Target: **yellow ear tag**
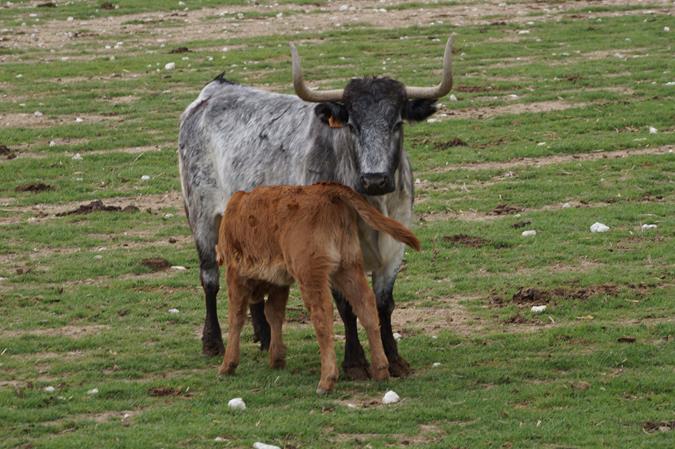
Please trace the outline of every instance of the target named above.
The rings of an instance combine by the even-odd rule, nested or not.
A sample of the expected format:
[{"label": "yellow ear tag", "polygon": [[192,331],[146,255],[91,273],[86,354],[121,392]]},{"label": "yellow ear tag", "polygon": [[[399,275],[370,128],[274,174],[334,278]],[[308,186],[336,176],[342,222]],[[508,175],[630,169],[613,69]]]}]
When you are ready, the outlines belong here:
[{"label": "yellow ear tag", "polygon": [[343,126],[343,124],[338,120],[331,115],[328,119],[328,123],[330,128],[342,128]]}]

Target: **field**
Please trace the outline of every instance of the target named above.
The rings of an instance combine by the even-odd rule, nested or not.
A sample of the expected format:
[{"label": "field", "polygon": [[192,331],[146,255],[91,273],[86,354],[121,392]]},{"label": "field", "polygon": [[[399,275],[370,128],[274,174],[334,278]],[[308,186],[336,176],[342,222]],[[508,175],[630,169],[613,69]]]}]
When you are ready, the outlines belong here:
[{"label": "field", "polygon": [[[495,0],[433,1],[247,1],[12,1],[0,7],[0,448],[249,448],[256,440],[287,448],[672,448],[675,440],[675,185],[675,107],[674,10],[672,2]],[[423,243],[422,253],[408,253],[396,287],[395,331],[402,335],[398,348],[415,370],[412,376],[383,383],[340,380],[334,393],[320,398],[314,393],[319,371],[318,346],[297,292],[292,293],[285,334],[289,350],[286,370],[271,370],[246,325],[242,341],[242,362],[235,377],[217,377],[218,358],[202,357],[200,339],[204,310],[197,258],[182,207],[176,159],[178,116],[208,81],[224,70],[230,80],[291,94],[289,40],[297,43],[308,80],[320,87],[342,87],[351,76],[385,74],[415,86],[437,83],[444,43],[450,33],[455,37],[453,97],[442,98],[440,112],[424,123],[406,126],[405,142],[416,176],[415,231]],[[389,388],[401,395],[401,403],[384,406],[380,399]],[[227,410],[229,398],[244,398],[246,411]],[[220,324],[226,324],[225,292],[220,289]],[[609,233],[590,233],[594,222],[607,224]],[[337,336],[338,360],[342,359],[344,337]],[[533,305],[547,305],[544,313],[532,313]]]}]

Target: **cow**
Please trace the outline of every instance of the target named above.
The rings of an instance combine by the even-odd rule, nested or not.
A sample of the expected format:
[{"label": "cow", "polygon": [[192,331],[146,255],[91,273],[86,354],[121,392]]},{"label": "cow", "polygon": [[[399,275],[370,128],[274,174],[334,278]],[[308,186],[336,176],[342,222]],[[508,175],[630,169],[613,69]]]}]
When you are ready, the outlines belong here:
[{"label": "cow", "polygon": [[[388,77],[352,78],[343,89],[320,91],[305,85],[297,49],[291,44],[292,73],[295,96],[273,93],[233,83],[221,74],[203,88],[198,97],[184,110],[180,120],[178,159],[184,206],[196,245],[200,264],[200,278],[205,297],[206,313],[202,336],[202,350],[207,355],[223,354],[224,348],[217,313],[217,294],[219,290],[219,271],[214,250],[219,224],[228,199],[236,191],[247,191],[262,185],[305,185],[323,181],[339,182],[367,196],[368,201],[382,212],[407,226],[411,225],[414,190],[411,166],[403,147],[403,123],[425,120],[436,111],[435,102],[452,88],[452,41],[450,37],[445,48],[441,83],[432,87],[411,87]],[[386,235],[361,224],[359,234],[364,256],[365,269],[371,273],[380,321],[382,339],[391,376],[406,376],[411,367],[399,354],[392,330],[391,317],[394,307],[393,288],[403,257],[403,245]],[[332,293],[345,327],[345,357],[342,365],[347,378],[360,379],[368,378],[368,365],[358,338],[355,314],[338,290]],[[269,347],[269,326],[265,319],[262,301],[251,307],[252,320],[263,350]]]},{"label": "cow", "polygon": [[419,251],[420,245],[414,234],[395,220],[385,216],[350,188],[338,183],[321,183],[308,186],[286,186],[258,187],[247,193],[240,191],[231,196],[221,221],[215,256],[219,265],[226,264],[227,270],[229,327],[226,351],[219,372],[223,374],[233,374],[240,361],[239,341],[248,304],[263,300],[263,294],[269,297],[264,304],[264,313],[271,327],[269,354],[271,368],[285,367],[285,347],[282,340],[282,328],[290,285],[296,281],[316,333],[321,355],[321,373],[317,393],[321,395],[332,390],[338,377],[333,338],[333,314],[331,286],[342,295],[355,312],[359,321],[366,330],[370,345],[372,365],[370,373],[375,380],[389,379],[388,362],[383,350],[375,297],[365,277],[363,259],[358,233],[359,217],[369,228],[383,233]]}]

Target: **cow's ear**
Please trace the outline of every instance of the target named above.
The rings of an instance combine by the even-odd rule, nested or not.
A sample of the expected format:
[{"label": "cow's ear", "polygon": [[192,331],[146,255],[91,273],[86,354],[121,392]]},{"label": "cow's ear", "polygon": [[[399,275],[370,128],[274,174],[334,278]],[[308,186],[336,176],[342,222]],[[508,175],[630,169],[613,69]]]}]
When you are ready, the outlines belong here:
[{"label": "cow's ear", "polygon": [[325,103],[319,103],[314,110],[318,118],[325,124],[332,128],[342,128],[348,119],[348,113],[345,107],[341,104],[333,102],[327,102]]},{"label": "cow's ear", "polygon": [[407,100],[406,104],[403,111],[403,119],[410,121],[421,121],[426,119],[437,111],[436,103],[437,99],[416,99],[414,100]]}]

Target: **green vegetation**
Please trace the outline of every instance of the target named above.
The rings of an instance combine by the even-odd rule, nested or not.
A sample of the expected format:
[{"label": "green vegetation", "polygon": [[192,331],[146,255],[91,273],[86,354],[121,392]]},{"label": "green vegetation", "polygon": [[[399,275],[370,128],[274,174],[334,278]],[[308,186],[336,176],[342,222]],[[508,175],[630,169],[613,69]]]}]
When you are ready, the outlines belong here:
[{"label": "green vegetation", "polygon": [[[547,15],[527,0],[487,9],[475,2],[395,2],[377,16],[371,7],[359,7],[359,23],[325,26],[344,2],[306,1],[254,2],[242,1],[119,1],[106,10],[99,1],[58,2],[55,8],[19,1],[0,9],[0,149],[0,418],[0,448],[153,447],[248,448],[257,440],[288,448],[591,448],[671,448],[675,436],[674,237],[675,62],[672,57],[672,18],[662,4],[580,7],[574,2],[551,2]],[[351,75],[386,74],[414,85],[437,83],[443,44],[449,33],[455,33],[455,88],[433,121],[406,127],[406,145],[416,173],[416,229],[424,251],[408,254],[396,288],[395,330],[401,333],[400,350],[415,369],[413,376],[384,383],[340,381],[331,396],[317,397],[314,392],[319,370],[318,347],[296,291],[290,304],[285,334],[289,350],[286,370],[273,371],[253,342],[250,325],[243,331],[242,362],[235,377],[217,377],[218,360],[202,357],[199,337],[204,313],[197,259],[181,205],[175,153],[178,117],[206,82],[222,71],[232,80],[290,94],[289,40],[297,41],[309,81],[323,87],[341,86]],[[62,215],[96,199],[127,210]],[[142,260],[157,257],[187,269],[154,270]],[[379,399],[391,388],[403,398],[401,403],[383,407]],[[249,409],[235,413],[226,407],[232,397],[243,397]],[[588,230],[596,220],[610,226],[608,234],[593,234]],[[435,12],[418,20],[403,21],[422,8]],[[226,325],[225,288],[221,288],[220,319]],[[532,305],[547,305],[544,314],[531,313]],[[400,27],[383,28],[376,17]],[[526,238],[520,232],[533,229],[538,235]],[[454,26],[453,17],[463,17],[464,26]]]}]

